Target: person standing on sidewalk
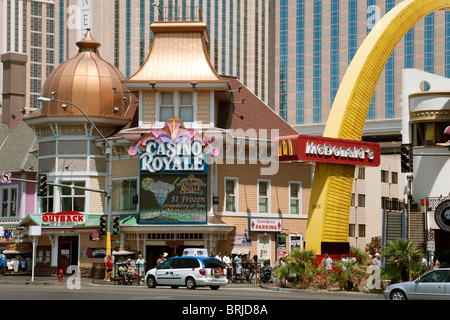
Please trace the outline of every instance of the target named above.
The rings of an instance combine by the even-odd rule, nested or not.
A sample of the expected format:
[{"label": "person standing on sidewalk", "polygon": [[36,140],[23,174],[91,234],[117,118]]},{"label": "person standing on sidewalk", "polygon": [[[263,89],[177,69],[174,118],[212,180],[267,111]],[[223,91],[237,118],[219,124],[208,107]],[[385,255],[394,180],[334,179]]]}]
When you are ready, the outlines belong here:
[{"label": "person standing on sidewalk", "polygon": [[142,254],[139,254],[137,261],[136,259],[136,264],[138,271],[137,269],[138,280],[138,284],[143,284],[142,280],[141,280],[145,275],[145,263],[146,263],[142,256]]},{"label": "person standing on sidewalk", "polygon": [[6,255],[2,252],[0,255],[0,276],[4,276],[6,269]]}]

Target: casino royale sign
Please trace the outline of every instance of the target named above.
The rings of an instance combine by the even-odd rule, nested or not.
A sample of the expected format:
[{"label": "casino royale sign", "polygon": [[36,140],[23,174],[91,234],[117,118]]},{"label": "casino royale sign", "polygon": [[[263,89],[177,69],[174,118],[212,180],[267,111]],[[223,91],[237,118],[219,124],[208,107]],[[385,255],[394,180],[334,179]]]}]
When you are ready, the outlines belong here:
[{"label": "casino royale sign", "polygon": [[170,142],[164,142],[148,141],[145,147],[145,153],[141,154],[140,159],[141,172],[157,173],[170,172],[207,172],[207,165],[204,160],[202,141],[196,141],[180,143]]},{"label": "casino royale sign", "polygon": [[298,160],[312,162],[322,162],[340,164],[366,166],[379,166],[380,162],[380,144],[357,141],[320,137],[301,135],[280,137],[277,141],[279,145],[279,161],[293,161]]}]

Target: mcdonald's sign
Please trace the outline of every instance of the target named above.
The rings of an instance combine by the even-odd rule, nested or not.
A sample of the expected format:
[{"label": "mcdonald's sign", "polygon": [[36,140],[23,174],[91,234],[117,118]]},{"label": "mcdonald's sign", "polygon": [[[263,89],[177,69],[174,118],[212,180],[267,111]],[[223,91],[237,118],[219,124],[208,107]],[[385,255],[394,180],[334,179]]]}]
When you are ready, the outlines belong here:
[{"label": "mcdonald's sign", "polygon": [[293,154],[293,149],[292,142],[289,140],[283,140],[279,142],[279,150],[278,155],[281,156],[292,156]]},{"label": "mcdonald's sign", "polygon": [[380,144],[357,141],[331,138],[300,135],[286,136],[277,138],[279,161],[296,161],[319,162],[365,166],[379,166],[380,162]]}]

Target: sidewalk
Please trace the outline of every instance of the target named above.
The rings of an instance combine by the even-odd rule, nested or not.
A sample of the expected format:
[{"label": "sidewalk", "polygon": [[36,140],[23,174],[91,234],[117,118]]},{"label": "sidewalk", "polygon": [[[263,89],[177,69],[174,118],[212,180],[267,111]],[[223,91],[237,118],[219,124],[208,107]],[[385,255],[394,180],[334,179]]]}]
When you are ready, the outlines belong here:
[{"label": "sidewalk", "polygon": [[[15,284],[38,285],[65,285],[70,276],[64,276],[61,283],[56,276],[54,277],[34,277],[34,281],[32,281],[32,277],[29,275],[14,275],[8,276],[0,277],[0,285],[5,284]],[[92,284],[92,279],[90,278],[81,278],[81,284]]]}]

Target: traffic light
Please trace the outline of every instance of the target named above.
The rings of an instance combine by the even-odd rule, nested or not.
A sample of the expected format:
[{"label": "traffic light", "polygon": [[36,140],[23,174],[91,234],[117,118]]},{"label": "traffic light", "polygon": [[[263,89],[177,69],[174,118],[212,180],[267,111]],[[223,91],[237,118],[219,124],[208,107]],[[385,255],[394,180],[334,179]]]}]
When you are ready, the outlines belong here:
[{"label": "traffic light", "polygon": [[44,174],[40,174],[38,180],[39,178],[38,185],[38,196],[44,197],[47,196],[47,176]]},{"label": "traffic light", "polygon": [[100,235],[105,235],[106,233],[106,225],[107,217],[106,215],[102,215],[100,218],[100,229],[99,231]]},{"label": "traffic light", "polygon": [[401,147],[401,171],[402,173],[413,172],[413,157],[412,148],[411,144],[402,144]]},{"label": "traffic light", "polygon": [[113,235],[118,235],[119,233],[119,218],[120,220],[119,216],[114,216],[113,221]]}]

